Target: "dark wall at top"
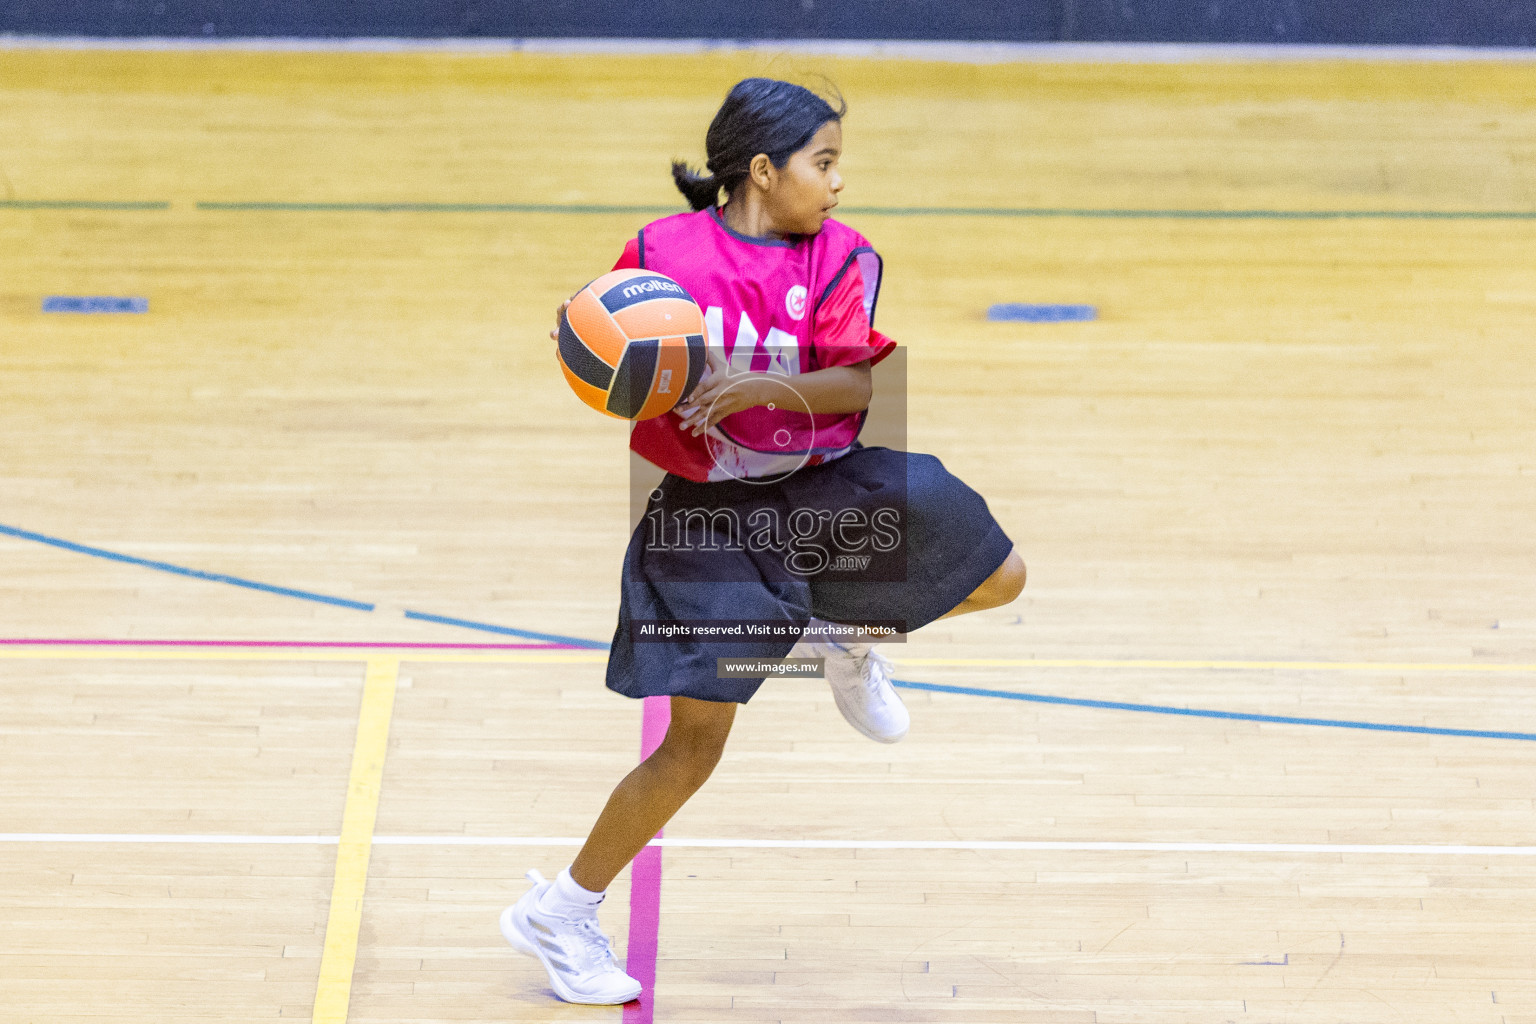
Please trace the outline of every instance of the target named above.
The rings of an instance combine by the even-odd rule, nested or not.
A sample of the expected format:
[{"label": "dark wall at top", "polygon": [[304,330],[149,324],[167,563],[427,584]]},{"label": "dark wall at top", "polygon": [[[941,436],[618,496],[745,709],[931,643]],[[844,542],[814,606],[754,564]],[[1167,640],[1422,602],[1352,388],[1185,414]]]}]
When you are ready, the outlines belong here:
[{"label": "dark wall at top", "polygon": [[1086,40],[1237,42],[1536,46],[1536,3],[1531,0],[1067,0],[1065,37]]},{"label": "dark wall at top", "polygon": [[89,36],[506,37],[574,36],[745,39],[804,38],[913,40],[1274,42],[1536,46],[1536,0],[1012,0],[638,0],[204,0],[0,0],[0,32]]},{"label": "dark wall at top", "polygon": [[108,35],[499,37],[559,36],[656,38],[853,38],[1042,40],[1056,38],[1059,25],[1059,0],[994,3],[979,0],[609,0],[274,0],[0,0],[0,31]]}]

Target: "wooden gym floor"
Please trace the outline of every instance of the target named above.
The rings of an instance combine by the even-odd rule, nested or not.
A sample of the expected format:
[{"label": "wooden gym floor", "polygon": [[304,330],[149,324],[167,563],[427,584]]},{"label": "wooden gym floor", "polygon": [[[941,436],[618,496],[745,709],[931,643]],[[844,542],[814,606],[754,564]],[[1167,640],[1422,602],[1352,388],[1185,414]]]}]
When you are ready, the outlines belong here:
[{"label": "wooden gym floor", "polygon": [[[1536,357],[1536,64],[1348,62],[973,66],[729,53],[636,56],[84,52],[0,49],[0,637],[0,1017],[21,1024],[189,1024],[206,1021],[785,1021],[1512,1024],[1536,1020],[1536,705]],[[607,266],[639,224],[675,206],[666,160],[702,157],[703,129],[730,82],[757,73],[828,73],[849,97],[846,216],[887,258],[880,326],[910,346],[909,440],[982,489],[1030,565],[1030,588],[1014,606],[931,626],[896,656],[914,710],[909,739],[879,748],[848,730],[818,682],[771,684],[745,709],[719,774],[671,825],[662,855],[654,1010],[557,1004],[537,965],[504,947],[495,922],[528,867],[557,871],[639,749],[642,710],[600,683],[627,526],[624,427],[588,412],[561,385],[545,334],[557,300]],[[1095,304],[1093,323],[987,323],[989,303]],[[143,296],[148,314],[43,314],[48,295]],[[603,910],[623,954],[632,933],[627,873]],[[147,646],[148,640],[238,641],[245,646]],[[477,651],[407,644],[527,644]]]}]

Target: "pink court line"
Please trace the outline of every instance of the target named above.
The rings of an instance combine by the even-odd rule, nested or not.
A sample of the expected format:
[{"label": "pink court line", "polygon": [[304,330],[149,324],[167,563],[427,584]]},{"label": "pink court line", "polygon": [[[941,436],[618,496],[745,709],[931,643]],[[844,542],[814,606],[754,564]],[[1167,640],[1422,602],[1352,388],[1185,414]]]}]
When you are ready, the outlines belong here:
[{"label": "pink court line", "polygon": [[516,650],[564,650],[581,651],[587,648],[557,643],[457,643],[241,640],[178,640],[0,638],[0,646],[128,647],[305,649],[414,650],[458,650],[481,651]]},{"label": "pink court line", "polygon": [[[658,948],[662,850],[657,845],[647,845],[636,857],[632,864],[629,932],[626,959],[626,972],[643,985],[641,996],[624,1006],[623,1024],[654,1024],[654,993]],[[670,721],[670,699],[666,697],[646,697],[643,704],[641,760],[648,758],[660,745],[666,734]],[[655,835],[659,839],[665,834],[663,829]]]}]

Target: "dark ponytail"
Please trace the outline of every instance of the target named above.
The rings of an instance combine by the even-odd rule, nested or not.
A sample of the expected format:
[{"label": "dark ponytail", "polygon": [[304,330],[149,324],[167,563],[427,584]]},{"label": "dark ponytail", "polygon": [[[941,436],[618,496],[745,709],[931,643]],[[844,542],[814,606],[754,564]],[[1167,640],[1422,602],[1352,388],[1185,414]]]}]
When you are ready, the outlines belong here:
[{"label": "dark ponytail", "polygon": [[685,162],[676,161],[672,162],[672,174],[677,188],[687,199],[692,209],[697,211],[712,207],[716,202],[721,185],[719,179],[714,175],[701,175],[691,170]]},{"label": "dark ponytail", "polygon": [[728,195],[749,176],[750,161],[759,153],[766,154],[775,167],[783,167],[791,155],[805,146],[825,123],[842,119],[847,109],[839,96],[837,108],[804,87],[787,82],[763,78],[749,78],[733,87],[711,123],[706,136],[707,175],[698,174],[682,162],[672,162],[672,174],[677,187],[695,211],[713,207],[722,188]]}]

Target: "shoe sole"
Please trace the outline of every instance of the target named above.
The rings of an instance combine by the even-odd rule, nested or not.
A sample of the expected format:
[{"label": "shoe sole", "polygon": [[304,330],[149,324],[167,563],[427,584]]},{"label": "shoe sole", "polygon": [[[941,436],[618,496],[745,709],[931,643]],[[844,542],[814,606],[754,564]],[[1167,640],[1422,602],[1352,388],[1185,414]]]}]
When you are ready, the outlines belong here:
[{"label": "shoe sole", "polygon": [[516,914],[517,904],[506,907],[500,916],[499,923],[501,932],[508,943],[518,951],[536,958],[544,968],[552,987],[559,998],[567,1002],[585,1005],[620,1005],[637,999],[643,990],[638,984],[632,994],[608,999],[596,999],[576,993],[568,987],[537,945],[524,931]]}]

